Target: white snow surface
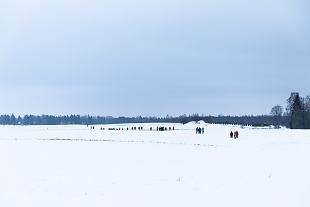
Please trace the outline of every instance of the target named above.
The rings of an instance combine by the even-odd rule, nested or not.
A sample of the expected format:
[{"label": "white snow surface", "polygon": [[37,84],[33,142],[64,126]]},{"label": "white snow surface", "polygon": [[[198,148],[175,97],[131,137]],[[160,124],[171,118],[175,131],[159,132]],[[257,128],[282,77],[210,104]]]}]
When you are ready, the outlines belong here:
[{"label": "white snow surface", "polygon": [[[212,125],[201,122],[183,125],[179,124],[146,124],[96,125],[94,131],[83,125],[53,126],[0,126],[0,207],[99,207],[106,206],[161,207],[216,206],[245,207],[310,207],[310,130],[298,130],[244,127],[227,125]],[[162,132],[154,130],[158,126],[174,126],[176,130]],[[228,133],[237,129],[240,134],[239,139],[230,139]],[[199,135],[195,133],[195,127],[205,127],[205,134]],[[143,126],[143,131],[126,131],[133,126]],[[112,132],[106,129],[111,127],[125,129]],[[106,130],[99,130],[102,126]],[[149,131],[151,125],[153,130]]]}]

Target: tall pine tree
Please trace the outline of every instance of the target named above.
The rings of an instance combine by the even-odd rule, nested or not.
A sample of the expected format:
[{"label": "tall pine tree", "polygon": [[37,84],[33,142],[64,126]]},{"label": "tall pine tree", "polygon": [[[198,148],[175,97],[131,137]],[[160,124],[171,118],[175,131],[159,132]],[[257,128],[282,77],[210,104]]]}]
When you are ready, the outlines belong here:
[{"label": "tall pine tree", "polygon": [[292,129],[304,129],[305,127],[305,117],[304,104],[302,99],[299,95],[299,93],[291,93],[291,95],[289,99],[288,100],[288,105],[287,109],[289,118],[289,127]]}]

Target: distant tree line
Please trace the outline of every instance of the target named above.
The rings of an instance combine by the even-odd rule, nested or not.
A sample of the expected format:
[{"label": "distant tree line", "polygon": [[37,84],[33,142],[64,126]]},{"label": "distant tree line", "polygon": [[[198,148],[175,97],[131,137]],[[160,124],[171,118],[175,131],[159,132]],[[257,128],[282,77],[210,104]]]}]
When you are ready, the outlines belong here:
[{"label": "distant tree line", "polygon": [[211,116],[201,117],[203,118],[201,119],[207,123],[220,124],[230,124],[248,126],[268,126],[273,125],[273,117],[269,115],[259,115],[255,116],[251,115],[252,116],[248,116],[244,115],[246,116]]},{"label": "distant tree line", "polygon": [[78,115],[66,115],[62,116],[44,115],[26,115],[22,117],[20,116],[17,117],[13,114],[9,115],[0,115],[0,125],[59,125],[80,124],[87,125],[104,124],[108,124],[131,123],[147,123],[172,122],[179,123],[179,117],[172,117],[168,116],[164,117],[140,117],[142,116],[134,117],[117,117],[117,118],[110,116],[92,116],[88,115],[84,116]]},{"label": "distant tree line", "polygon": [[136,117],[114,117],[110,116],[70,115],[59,116],[47,115],[26,115],[22,117],[20,116],[16,117],[14,114],[8,115],[0,115],[0,125],[62,125],[77,124],[84,125],[107,124],[134,123],[182,123],[184,124],[193,121],[205,121],[206,123],[219,124],[229,124],[255,126],[268,126],[273,125],[276,127],[285,126],[292,129],[310,129],[310,96],[302,97],[297,92],[293,92],[287,100],[287,105],[285,113],[281,105],[273,106],[269,115],[243,116],[206,116],[197,114],[187,115],[183,115],[175,117],[170,116],[162,117],[144,117],[140,116]]},{"label": "distant tree line", "polygon": [[182,123],[184,124],[193,121],[198,121],[202,120],[207,123],[222,124],[235,124],[242,125],[263,126],[267,126],[272,124],[272,116],[268,115],[256,116],[205,116],[196,114],[190,115],[183,115],[175,117],[170,116],[162,117],[144,117],[140,116],[136,117],[123,117],[101,116],[95,116],[85,115],[87,116],[73,115],[60,116],[44,115],[39,116],[37,115],[26,115],[22,117],[20,116],[17,117],[13,114],[9,115],[0,115],[0,124],[3,125],[62,125],[77,124],[84,125],[107,124],[134,123]]}]

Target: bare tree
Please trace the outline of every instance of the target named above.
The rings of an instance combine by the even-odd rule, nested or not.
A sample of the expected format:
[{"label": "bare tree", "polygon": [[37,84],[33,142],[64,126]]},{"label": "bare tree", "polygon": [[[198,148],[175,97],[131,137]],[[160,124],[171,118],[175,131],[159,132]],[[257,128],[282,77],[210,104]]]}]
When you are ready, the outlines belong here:
[{"label": "bare tree", "polygon": [[283,114],[283,110],[282,106],[278,105],[274,106],[271,110],[270,114],[271,114],[273,118],[273,122],[276,128],[280,128],[279,127],[281,124],[282,114]]}]

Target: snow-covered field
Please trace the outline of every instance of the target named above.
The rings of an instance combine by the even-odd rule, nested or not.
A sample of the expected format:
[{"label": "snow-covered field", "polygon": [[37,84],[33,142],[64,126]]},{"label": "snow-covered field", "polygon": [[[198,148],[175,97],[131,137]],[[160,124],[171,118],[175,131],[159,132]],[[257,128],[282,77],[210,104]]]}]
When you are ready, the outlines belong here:
[{"label": "snow-covered field", "polygon": [[[174,124],[165,124],[175,127],[175,131],[148,131],[150,126],[155,128],[164,124],[144,124],[103,126],[107,130],[100,130],[101,126],[95,126],[94,131],[85,126],[0,126],[0,206],[7,207],[67,207],[122,206],[145,207],[199,206],[274,207],[293,207],[310,207],[310,131],[300,130],[257,128],[199,124],[190,123],[186,125]],[[239,130],[240,138],[235,140],[228,137],[231,130]],[[145,131],[126,131],[133,126],[143,126]],[[199,126],[205,128],[205,134],[197,135],[194,129]],[[125,131],[107,131],[109,127],[125,128]]]}]

